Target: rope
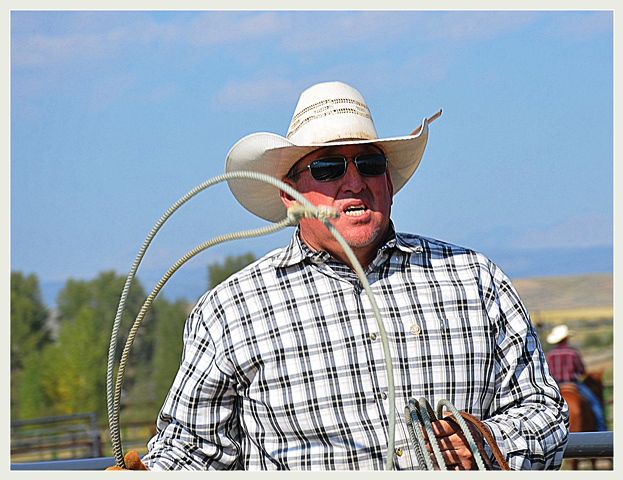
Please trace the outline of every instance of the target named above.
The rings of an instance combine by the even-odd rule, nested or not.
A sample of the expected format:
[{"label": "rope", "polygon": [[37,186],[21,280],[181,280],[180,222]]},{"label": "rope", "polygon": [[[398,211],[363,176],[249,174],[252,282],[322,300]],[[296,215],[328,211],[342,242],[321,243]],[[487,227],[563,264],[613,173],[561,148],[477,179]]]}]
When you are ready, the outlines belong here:
[{"label": "rope", "polygon": [[[426,398],[421,397],[417,403],[413,398],[409,400],[405,410],[405,415],[408,429],[420,469],[425,470],[434,470],[433,455],[440,470],[447,470],[447,465],[440,450],[438,441],[432,429],[432,422],[443,418],[444,407],[448,409],[453,415],[452,419],[458,423],[477,464],[478,470],[487,470],[486,466],[480,451],[462,414],[447,400],[443,399],[438,402],[436,415]],[[433,454],[429,453],[426,447],[426,441],[422,432],[422,428],[426,432]]]},{"label": "rope", "polygon": [[468,426],[460,412],[456,408],[455,406],[445,399],[443,399],[438,402],[437,411],[437,418],[443,418],[444,407],[448,409],[453,414],[454,420],[458,422],[461,428],[462,432],[466,439],[469,447],[476,461],[479,470],[487,470],[478,448],[478,447]]},{"label": "rope", "polygon": [[[387,470],[393,469],[393,458],[395,438],[395,393],[392,362],[386,333],[379,310],[364,272],[353,251],[328,219],[337,217],[337,213],[326,207],[316,207],[290,186],[270,176],[254,172],[239,171],[227,173],[210,179],[194,188],[178,200],[163,214],[150,231],[143,243],[134,261],[126,278],[113,325],[108,355],[107,372],[107,406],[111,441],[117,467],[125,468],[119,424],[120,398],[125,369],[131,346],[144,317],[159,292],[171,276],[187,261],[202,251],[216,244],[231,240],[268,234],[296,224],[302,218],[317,218],[326,226],[341,246],[359,278],[371,304],[381,337],[385,358],[388,389],[389,411]],[[267,227],[219,236],[196,247],[188,252],[175,263],[158,282],[143,304],[132,326],[123,350],[113,391],[113,376],[118,333],[128,294],[132,281],[148,247],[159,230],[175,211],[197,194],[213,185],[233,178],[263,181],[276,187],[288,194],[299,202],[289,209],[287,217],[279,223]]]}]

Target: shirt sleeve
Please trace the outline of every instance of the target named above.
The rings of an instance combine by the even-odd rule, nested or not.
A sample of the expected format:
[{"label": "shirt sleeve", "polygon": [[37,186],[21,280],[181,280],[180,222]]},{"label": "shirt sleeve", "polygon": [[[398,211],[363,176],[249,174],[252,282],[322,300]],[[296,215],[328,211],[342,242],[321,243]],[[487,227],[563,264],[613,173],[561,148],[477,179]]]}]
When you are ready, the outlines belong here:
[{"label": "shirt sleeve", "polygon": [[496,392],[490,416],[483,422],[488,426],[513,470],[530,470],[559,469],[562,463],[563,453],[567,442],[569,421],[568,409],[553,378],[549,374],[541,345],[527,312],[511,282],[501,270],[490,263],[492,285],[484,291],[489,315],[497,325],[496,360]]},{"label": "shirt sleeve", "polygon": [[236,403],[234,375],[226,358],[222,355],[206,327],[201,310],[197,305],[187,320],[184,336],[184,350],[180,367],[158,417],[156,435],[148,442],[148,453],[141,459],[150,470],[226,470],[235,468],[240,448]]}]

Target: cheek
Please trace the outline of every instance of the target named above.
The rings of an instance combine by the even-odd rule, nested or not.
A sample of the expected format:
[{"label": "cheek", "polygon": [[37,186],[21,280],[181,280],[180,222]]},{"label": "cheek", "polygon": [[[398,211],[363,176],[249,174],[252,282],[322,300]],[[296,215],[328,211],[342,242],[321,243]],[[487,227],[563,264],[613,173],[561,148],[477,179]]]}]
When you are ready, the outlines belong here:
[{"label": "cheek", "polygon": [[375,184],[371,189],[376,200],[378,208],[383,211],[389,211],[393,202],[392,190],[391,183],[383,181]]},{"label": "cheek", "polygon": [[334,192],[324,192],[323,189],[318,189],[314,191],[310,190],[306,190],[303,186],[299,191],[310,202],[315,205],[332,205],[334,202]]}]

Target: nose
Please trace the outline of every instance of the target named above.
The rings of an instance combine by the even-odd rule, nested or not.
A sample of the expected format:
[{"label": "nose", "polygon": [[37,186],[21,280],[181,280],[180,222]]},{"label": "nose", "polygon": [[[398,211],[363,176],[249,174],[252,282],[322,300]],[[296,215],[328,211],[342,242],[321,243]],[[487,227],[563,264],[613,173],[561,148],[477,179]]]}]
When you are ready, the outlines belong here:
[{"label": "nose", "polygon": [[343,177],[341,186],[343,190],[351,191],[356,193],[363,190],[366,186],[364,179],[362,177],[358,171],[352,159],[348,159],[346,171]]}]

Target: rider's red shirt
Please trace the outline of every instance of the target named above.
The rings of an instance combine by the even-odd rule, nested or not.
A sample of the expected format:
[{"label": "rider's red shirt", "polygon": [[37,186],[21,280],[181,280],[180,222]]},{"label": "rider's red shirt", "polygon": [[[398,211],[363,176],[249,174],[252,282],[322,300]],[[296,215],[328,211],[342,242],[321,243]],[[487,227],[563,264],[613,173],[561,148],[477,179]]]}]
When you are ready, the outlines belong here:
[{"label": "rider's red shirt", "polygon": [[579,352],[575,349],[566,344],[559,344],[547,353],[546,357],[550,373],[555,380],[559,383],[576,381],[577,376],[584,373],[584,365],[581,359]]}]

